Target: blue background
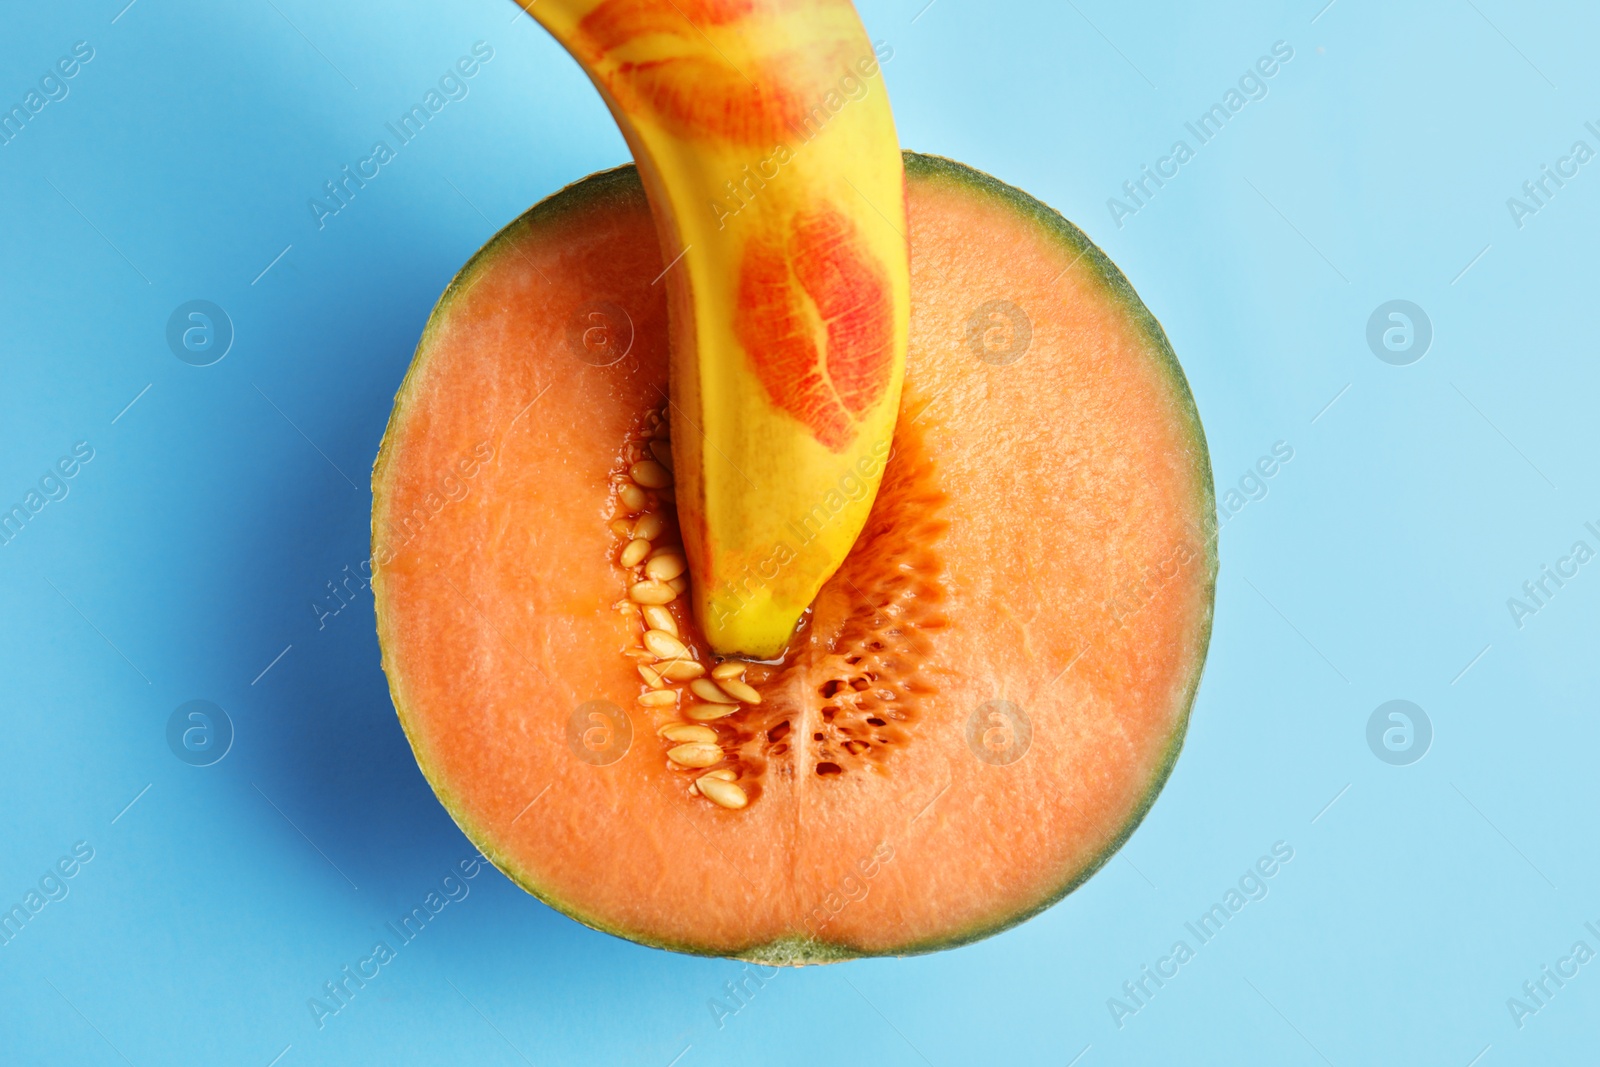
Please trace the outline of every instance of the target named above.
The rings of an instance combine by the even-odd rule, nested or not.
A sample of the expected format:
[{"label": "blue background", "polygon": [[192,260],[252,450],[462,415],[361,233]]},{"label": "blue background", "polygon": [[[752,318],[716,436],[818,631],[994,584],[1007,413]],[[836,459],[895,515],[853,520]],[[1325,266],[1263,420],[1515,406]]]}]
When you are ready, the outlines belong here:
[{"label": "blue background", "polygon": [[[369,593],[321,621],[310,605],[367,556],[368,469],[423,320],[451,273],[495,230],[548,192],[628,155],[592,87],[544,32],[504,1],[68,0],[7,6],[0,42],[0,103],[10,108],[79,40],[95,57],[0,153],[0,504],[16,504],[77,441],[95,455],[1,552],[0,904],[9,909],[79,840],[95,855],[0,953],[0,1062],[68,1064],[603,1063],[1024,1063],[1541,1064],[1592,1052],[1600,963],[1588,964],[1519,1028],[1506,1002],[1600,923],[1594,654],[1600,563],[1590,563],[1519,629],[1505,603],[1600,520],[1594,441],[1594,260],[1600,163],[1590,163],[1519,228],[1505,202],[1600,120],[1594,8],[1487,1],[1203,4],[865,2],[868,31],[895,49],[885,70],[904,144],[987,169],[1064,211],[1110,253],[1165,325],[1195,389],[1221,494],[1282,440],[1295,454],[1223,528],[1215,639],[1184,754],[1153,812],[1119,856],[1066,902],[1009,933],[950,953],[780,973],[719,1027],[708,1004],[742,967],[648,950],[579,927],[488,870],[320,1030],[306,1004],[472,851],[427,788],[400,733],[379,667]],[[320,231],[306,203],[480,39],[495,55],[436,119]],[[1294,58],[1137,213],[1115,224],[1106,201],[1156,159],[1277,40]],[[1277,841],[1295,850],[1269,887],[1119,1028],[1108,1006]],[[164,335],[173,309],[195,298],[222,306],[236,333],[226,359],[198,368],[176,358]],[[205,768],[175,759],[165,732],[175,708],[197,698],[223,707],[235,731],[227,756]],[[1435,336],[1420,362],[1391,366],[1367,346],[1367,318],[1392,298],[1423,307]],[[1368,748],[1368,717],[1391,698],[1420,705],[1434,732],[1424,759],[1396,767]]]}]

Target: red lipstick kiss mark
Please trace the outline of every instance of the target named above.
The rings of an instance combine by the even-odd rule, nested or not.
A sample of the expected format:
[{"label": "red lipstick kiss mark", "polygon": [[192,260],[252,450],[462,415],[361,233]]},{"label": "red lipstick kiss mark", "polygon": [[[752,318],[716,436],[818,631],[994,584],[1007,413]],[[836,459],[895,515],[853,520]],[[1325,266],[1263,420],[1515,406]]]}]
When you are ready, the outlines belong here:
[{"label": "red lipstick kiss mark", "polygon": [[[826,59],[794,50],[775,50],[741,70],[715,45],[713,36],[748,17],[770,18],[817,8],[816,0],[759,3],[748,0],[605,0],[580,21],[580,44],[597,60],[612,53],[613,67],[604,77],[605,87],[626,111],[649,112],[682,137],[710,137],[765,146],[806,132],[826,121],[830,111],[816,109],[832,86],[822,71],[850,69],[842,54]],[[653,38],[653,48],[637,61],[628,57],[629,45]]]},{"label": "red lipstick kiss mark", "polygon": [[721,26],[753,14],[757,8],[753,0],[674,0],[670,3],[659,0],[605,0],[580,21],[580,29],[600,50],[605,51],[625,45],[633,39],[655,33],[686,36],[696,27]]},{"label": "red lipstick kiss mark", "polygon": [[893,325],[886,273],[868,251],[853,222],[832,207],[796,212],[787,238],[768,234],[751,238],[741,262],[734,330],[773,404],[802,422],[830,451],[841,452],[852,441],[854,422],[885,395],[893,353]]}]

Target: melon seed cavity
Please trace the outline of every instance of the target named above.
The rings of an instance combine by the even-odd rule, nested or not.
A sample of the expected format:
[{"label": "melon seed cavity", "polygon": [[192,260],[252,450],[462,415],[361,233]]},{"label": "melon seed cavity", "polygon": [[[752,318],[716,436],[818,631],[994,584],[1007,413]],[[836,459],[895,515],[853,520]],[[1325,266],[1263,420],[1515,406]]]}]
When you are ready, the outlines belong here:
[{"label": "melon seed cavity", "polygon": [[672,610],[688,586],[688,564],[675,528],[670,432],[664,409],[650,411],[640,433],[626,445],[623,471],[613,477],[614,513],[609,526],[621,543],[615,560],[627,574],[627,598],[617,606],[637,621],[639,645],[628,650],[644,687],[635,700],[644,709],[682,716],[657,727],[667,767],[679,772],[702,772],[688,782],[689,792],[725,809],[738,810],[749,805],[749,792],[739,784],[741,772],[715,724],[761,702],[760,693],[744,679],[746,663],[728,659],[707,669],[708,653],[685,636],[694,631],[687,617]]},{"label": "melon seed cavity", "polygon": [[[887,466],[877,502],[860,539],[840,571],[841,581],[818,597],[826,627],[816,631],[809,612],[783,661],[715,660],[684,600],[690,575],[676,519],[670,433],[664,409],[651,410],[627,440],[611,478],[613,555],[626,596],[615,605],[633,625],[631,645],[623,650],[641,679],[634,703],[651,718],[665,766],[684,777],[688,794],[734,811],[760,802],[770,759],[785,761],[784,774],[800,769],[814,781],[843,781],[858,773],[889,773],[889,764],[910,742],[925,703],[938,691],[937,672],[928,671],[931,639],[947,625],[938,544],[947,526],[944,495],[928,472],[922,427],[907,427],[897,435],[897,462]],[[815,710],[792,707],[797,670]]]}]

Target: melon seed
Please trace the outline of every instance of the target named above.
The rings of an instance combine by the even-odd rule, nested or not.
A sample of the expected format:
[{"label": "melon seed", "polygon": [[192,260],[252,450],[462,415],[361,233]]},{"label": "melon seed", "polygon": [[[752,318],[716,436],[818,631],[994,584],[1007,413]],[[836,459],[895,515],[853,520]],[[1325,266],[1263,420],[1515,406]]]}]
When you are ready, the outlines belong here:
[{"label": "melon seed", "polygon": [[698,678],[691,682],[689,688],[694,694],[702,699],[710,702],[728,704],[736,703],[736,698],[727,694],[719,686],[708,679]]},{"label": "melon seed", "polygon": [[664,630],[652,629],[645,632],[643,639],[645,647],[655,655],[664,660],[673,660],[687,658],[688,650],[678,638]]},{"label": "melon seed", "polygon": [[676,579],[686,571],[687,563],[683,556],[672,552],[657,555],[650,559],[645,567],[645,573],[649,578],[665,582]]},{"label": "melon seed", "polygon": [[669,603],[677,597],[679,591],[664,583],[649,580],[635,583],[629,588],[629,598],[636,603],[658,605]]},{"label": "melon seed", "polygon": [[745,704],[759,704],[761,700],[760,694],[751,686],[738,678],[726,678],[720,680],[717,684],[732,697]]},{"label": "melon seed", "polygon": [[631,465],[629,474],[635,483],[646,488],[655,489],[663,489],[671,485],[673,480],[671,473],[659,463],[653,460],[642,460]]},{"label": "melon seed", "polygon": [[690,723],[675,723],[664,724],[658,731],[659,735],[671,741],[682,743],[690,742],[715,743],[717,739],[717,733],[709,727]]},{"label": "melon seed", "polygon": [[663,606],[655,605],[648,605],[643,608],[643,617],[648,626],[652,629],[664,631],[675,636],[681,636],[675,619],[670,611]]},{"label": "melon seed", "polygon": [[714,803],[724,808],[736,810],[744,808],[749,801],[745,792],[738,784],[707,776],[697,781],[696,786],[702,794]]},{"label": "melon seed", "polygon": [[739,709],[738,705],[730,703],[708,703],[692,705],[682,712],[687,718],[696,722],[710,722],[726,717]]},{"label": "melon seed", "polygon": [[722,759],[722,752],[719,746],[713,743],[697,742],[690,742],[678,745],[667,752],[668,758],[681,766],[695,768],[711,767]]},{"label": "melon seed", "polygon": [[718,768],[700,776],[696,781],[690,783],[689,790],[691,794],[699,794],[698,782],[707,779],[713,779],[728,782],[737,780],[737,774],[730,768]]},{"label": "melon seed", "polygon": [[704,673],[704,666],[691,659],[684,658],[665,661],[656,665],[656,669],[663,678],[673,681],[686,681],[700,678]]},{"label": "melon seed", "polygon": [[[647,439],[638,443],[640,459],[632,463],[618,490],[618,502],[625,513],[639,516],[632,523],[620,518],[610,523],[611,532],[628,539],[617,559],[627,569],[643,565],[645,580],[630,584],[628,611],[643,617],[643,647],[626,650],[630,657],[655,656],[659,662],[636,665],[641,677],[651,688],[636,699],[645,708],[664,708],[678,704],[678,690],[668,686],[669,681],[689,681],[691,690],[707,703],[693,705],[682,712],[690,721],[664,723],[656,733],[676,745],[666,752],[671,763],[682,768],[708,768],[725,758],[715,730],[701,723],[719,720],[738,710],[738,702],[760,703],[760,693],[742,680],[747,664],[735,659],[718,664],[713,672],[721,687],[704,677],[707,667],[693,659],[676,619],[665,606],[688,590],[687,563],[680,544],[652,545],[667,531],[667,522],[659,512],[642,513],[649,501],[644,489],[656,490],[660,502],[671,505],[675,500],[669,427],[664,413],[650,412],[646,419]],[[708,771],[689,785],[690,794],[701,794],[722,808],[737,810],[748,806],[748,797],[733,769],[721,768]]]}]

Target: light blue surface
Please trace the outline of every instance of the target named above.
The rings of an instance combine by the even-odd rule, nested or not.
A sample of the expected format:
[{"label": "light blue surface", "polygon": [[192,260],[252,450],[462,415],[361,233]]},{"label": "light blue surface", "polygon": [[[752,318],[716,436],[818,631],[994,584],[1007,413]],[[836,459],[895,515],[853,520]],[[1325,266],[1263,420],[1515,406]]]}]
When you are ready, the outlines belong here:
[{"label": "light blue surface", "polygon": [[[1594,265],[1600,162],[1590,162],[1519,228],[1505,202],[1580,139],[1600,151],[1594,9],[1485,0],[1422,4],[1110,4],[865,3],[869,31],[895,48],[885,70],[904,144],[985,168],[1064,211],[1117,261],[1172,336],[1204,416],[1220,495],[1281,441],[1294,455],[1223,529],[1215,640],[1184,753],[1161,799],[1119,857],[1067,901],[1002,937],[928,957],[781,973],[719,1027],[708,1004],[742,968],[639,948],[570,923],[487,870],[320,1029],[307,1004],[471,853],[410,759],[379,669],[369,593],[320,623],[310,605],[367,556],[368,469],[421,324],[448,277],[497,227],[560,186],[627,155],[589,83],[542,31],[503,0],[305,1],[65,0],[7,6],[0,35],[0,102],[8,109],[81,40],[94,54],[0,152],[0,505],[17,504],[78,441],[94,454],[0,552],[4,745],[0,745],[0,904],[9,909],[79,842],[93,854],[0,952],[0,1062],[69,1064],[668,1063],[1002,1063],[1545,1064],[1590,1056],[1600,1007],[1600,962],[1587,964],[1519,1027],[1506,1003],[1581,940],[1600,952],[1600,866],[1594,844],[1598,563],[1589,563],[1519,629],[1506,602],[1600,524],[1595,452]],[[494,53],[434,120],[320,230],[306,204],[480,40]],[[236,335],[224,359],[203,368],[176,359],[165,337],[173,309],[198,298],[223,307]],[[1434,339],[1419,363],[1391,366],[1367,347],[1368,315],[1395,298],[1424,308]],[[188,766],[167,745],[168,718],[192,699],[223,707],[235,734],[218,763]],[[1368,717],[1394,698],[1421,706],[1434,734],[1423,760],[1392,766],[1368,749]],[[1184,130],[1280,40],[1294,54],[1207,145]],[[1278,841],[1294,854],[1207,945],[1185,930]],[[1182,138],[1195,157],[1119,228],[1106,202]],[[1195,955],[1119,1028],[1107,1003],[1182,938]]]}]

